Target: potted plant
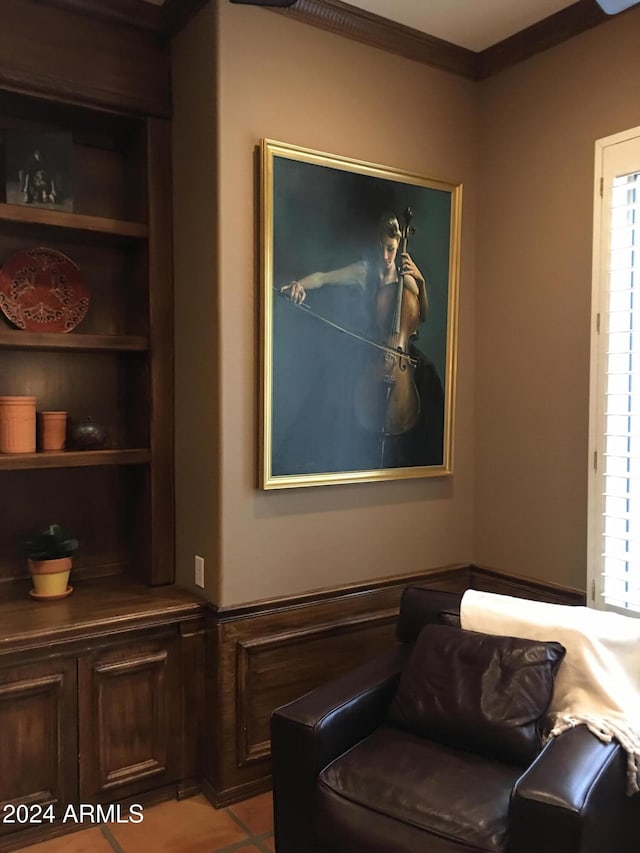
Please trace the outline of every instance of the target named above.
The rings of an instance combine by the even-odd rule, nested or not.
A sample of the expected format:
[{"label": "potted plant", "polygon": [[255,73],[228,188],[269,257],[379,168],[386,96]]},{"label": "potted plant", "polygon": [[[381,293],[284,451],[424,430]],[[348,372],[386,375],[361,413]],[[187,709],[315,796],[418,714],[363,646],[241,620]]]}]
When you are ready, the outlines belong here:
[{"label": "potted plant", "polygon": [[74,590],[68,583],[72,562],[72,557],[78,548],[78,540],[67,537],[59,524],[51,524],[33,536],[25,545],[29,567],[34,587],[30,592],[31,597],[38,599],[45,599],[64,598]]}]

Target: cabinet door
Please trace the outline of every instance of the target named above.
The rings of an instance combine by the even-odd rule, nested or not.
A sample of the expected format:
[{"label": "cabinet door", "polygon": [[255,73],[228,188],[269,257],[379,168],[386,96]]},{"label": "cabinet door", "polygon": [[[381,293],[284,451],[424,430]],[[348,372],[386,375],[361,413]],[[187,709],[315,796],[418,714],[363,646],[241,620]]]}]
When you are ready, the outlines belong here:
[{"label": "cabinet door", "polygon": [[[0,812],[4,818],[13,814],[12,805],[52,804],[56,815],[62,812],[64,805],[77,799],[77,730],[76,697],[76,659],[71,658],[0,669]],[[6,823],[4,819],[0,823],[0,834],[19,829],[25,829],[24,825]]]},{"label": "cabinet door", "polygon": [[177,636],[168,635],[158,638],[110,646],[81,657],[79,663],[80,731],[80,802],[104,802],[118,800],[177,781],[179,773],[180,735],[181,728],[180,699],[179,645]]}]

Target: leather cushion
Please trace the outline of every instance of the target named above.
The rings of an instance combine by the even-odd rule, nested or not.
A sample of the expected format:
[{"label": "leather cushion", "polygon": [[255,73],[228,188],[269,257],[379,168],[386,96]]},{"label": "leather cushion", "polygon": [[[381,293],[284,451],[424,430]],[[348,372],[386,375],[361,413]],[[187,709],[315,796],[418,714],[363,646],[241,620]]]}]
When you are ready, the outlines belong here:
[{"label": "leather cushion", "polygon": [[319,775],[317,796],[316,831],[327,849],[341,853],[392,851],[396,853],[414,853],[418,851],[488,851],[502,853],[507,849],[508,815],[511,790],[522,772],[518,766],[499,763],[478,755],[453,749],[388,726],[381,726],[374,733],[330,764]]},{"label": "leather cushion", "polygon": [[446,610],[439,613],[438,623],[452,627],[461,628],[461,622],[460,615],[459,611],[452,611]]},{"label": "leather cushion", "polygon": [[559,643],[490,635],[436,624],[423,627],[402,674],[389,713],[390,722],[418,735],[505,761],[527,766],[542,747],[539,722],[551,702],[555,673],[565,654],[565,648]]},{"label": "leather cushion", "polygon": [[444,611],[455,611],[459,610],[462,598],[461,594],[442,591],[422,585],[410,585],[403,590],[396,630],[397,639],[403,643],[415,643],[422,628],[427,624],[436,624],[439,620],[440,614]]}]

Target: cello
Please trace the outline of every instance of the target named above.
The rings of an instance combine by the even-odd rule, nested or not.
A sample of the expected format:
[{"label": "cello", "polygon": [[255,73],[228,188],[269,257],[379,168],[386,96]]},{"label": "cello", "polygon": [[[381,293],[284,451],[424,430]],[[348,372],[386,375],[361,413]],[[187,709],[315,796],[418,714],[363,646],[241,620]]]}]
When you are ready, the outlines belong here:
[{"label": "cello", "polygon": [[[420,306],[419,297],[407,284],[401,270],[401,262],[396,260],[397,282],[380,284],[375,299],[375,323],[378,341],[382,346],[380,351],[372,354],[369,366],[359,384],[356,396],[356,412],[361,425],[370,431],[377,432],[381,440],[381,459],[384,455],[384,444],[387,436],[399,436],[411,430],[417,424],[420,413],[420,399],[415,381],[415,359],[410,356],[409,345],[416,336],[420,318]],[[409,225],[414,213],[408,208],[403,212],[396,258],[407,251],[408,237],[416,231]]]}]

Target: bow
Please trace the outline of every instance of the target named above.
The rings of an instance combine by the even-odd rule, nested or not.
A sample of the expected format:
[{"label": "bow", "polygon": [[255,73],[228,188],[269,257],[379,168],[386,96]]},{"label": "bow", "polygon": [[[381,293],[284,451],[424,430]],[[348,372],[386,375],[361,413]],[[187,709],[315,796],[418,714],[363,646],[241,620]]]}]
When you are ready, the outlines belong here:
[{"label": "bow", "polygon": [[275,287],[273,289],[277,294],[286,299],[293,306],[304,311],[309,315],[331,327],[359,341],[377,349],[387,354],[398,358],[402,361],[415,368],[417,364],[417,360],[401,350],[390,347],[372,340],[362,335],[335,322],[313,310],[307,304],[292,302],[279,288]]}]

